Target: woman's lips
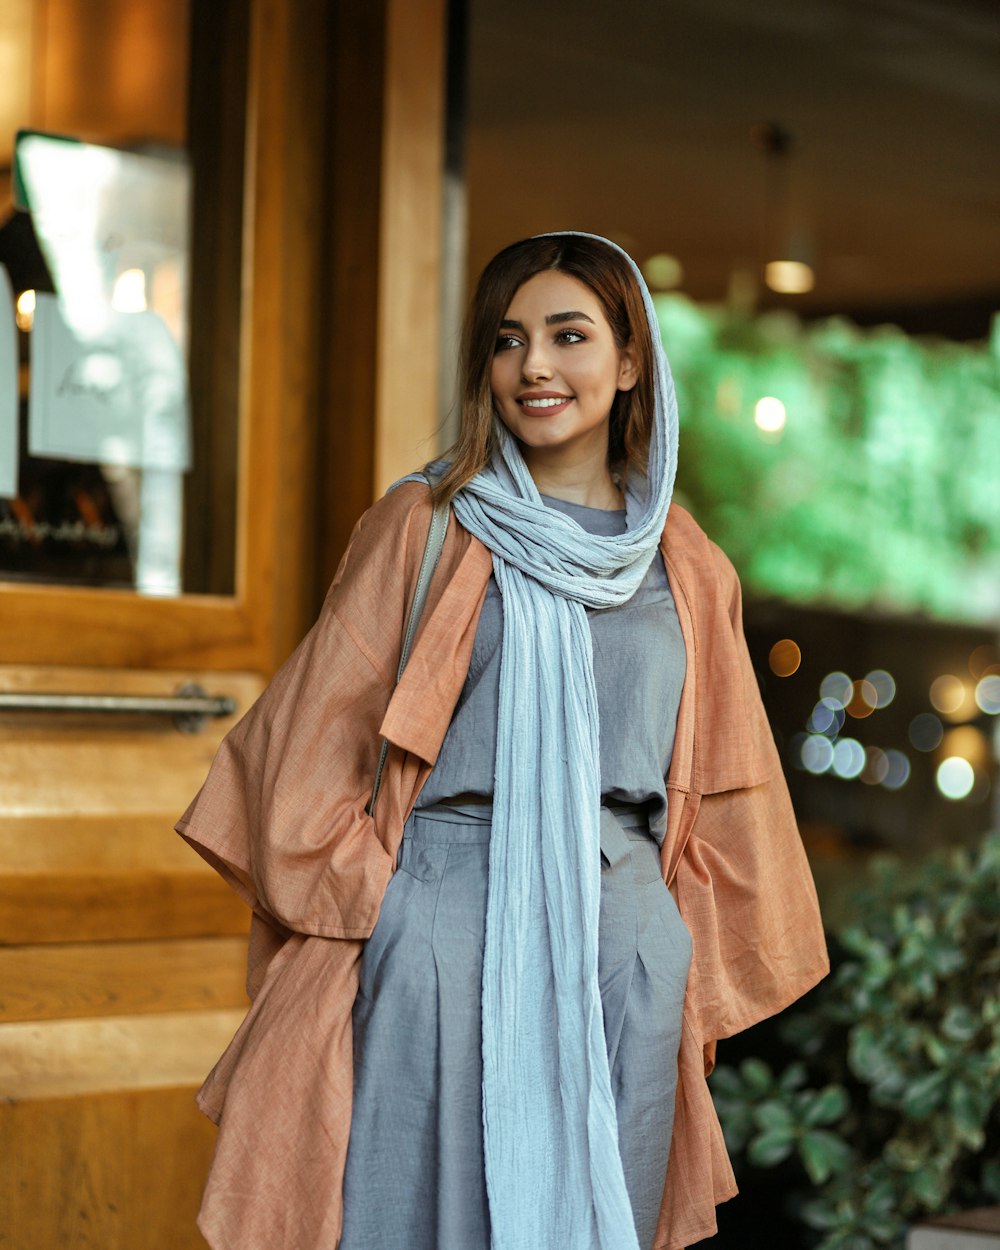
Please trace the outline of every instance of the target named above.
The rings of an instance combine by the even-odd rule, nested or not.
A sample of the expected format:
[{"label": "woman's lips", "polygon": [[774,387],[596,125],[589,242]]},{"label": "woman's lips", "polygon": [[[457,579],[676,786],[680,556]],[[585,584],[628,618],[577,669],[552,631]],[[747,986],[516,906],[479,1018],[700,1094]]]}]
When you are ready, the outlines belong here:
[{"label": "woman's lips", "polygon": [[542,392],[518,397],[516,402],[522,411],[531,416],[548,416],[562,412],[572,401],[572,396],[567,396],[554,393],[546,393]]}]

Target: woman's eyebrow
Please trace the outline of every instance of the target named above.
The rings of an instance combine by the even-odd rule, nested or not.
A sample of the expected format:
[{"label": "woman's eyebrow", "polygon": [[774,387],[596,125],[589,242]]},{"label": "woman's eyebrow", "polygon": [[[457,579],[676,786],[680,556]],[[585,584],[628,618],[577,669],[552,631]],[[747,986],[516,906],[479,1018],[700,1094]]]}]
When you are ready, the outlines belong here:
[{"label": "woman's eyebrow", "polygon": [[547,325],[561,324],[565,322],[581,320],[589,323],[594,324],[593,320],[586,314],[581,311],[575,310],[555,313],[546,317],[545,321]]},{"label": "woman's eyebrow", "polygon": [[[581,320],[594,325],[593,319],[581,311],[573,310],[555,313],[545,317],[545,325],[552,325]],[[524,330],[524,326],[519,320],[505,319],[500,322],[500,329]]]}]

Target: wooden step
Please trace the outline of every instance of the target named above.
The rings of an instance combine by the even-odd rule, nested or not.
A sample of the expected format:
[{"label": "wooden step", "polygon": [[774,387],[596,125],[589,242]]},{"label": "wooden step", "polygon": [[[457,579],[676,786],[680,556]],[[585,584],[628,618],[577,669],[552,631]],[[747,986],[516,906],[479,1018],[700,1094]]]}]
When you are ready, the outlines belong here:
[{"label": "wooden step", "polygon": [[247,932],[250,912],[207,864],[174,832],[165,814],[122,816],[0,818],[0,945],[100,940],[237,935]]},{"label": "wooden step", "polygon": [[208,1250],[195,1222],[215,1140],[215,1127],[196,1109],[191,1088],[134,1090],[89,1096],[0,1103],[0,1139],[4,1144],[0,1183],[0,1248],[10,1250]]},{"label": "wooden step", "polygon": [[0,1024],[0,1104],[5,1099],[21,1102],[136,1089],[197,1088],[228,1044],[246,1013],[240,1009],[215,1010],[8,1023]]},{"label": "wooden step", "polygon": [[0,1023],[113,1015],[246,1008],[245,982],[246,941],[238,937],[137,942],[117,942],[0,948]]}]

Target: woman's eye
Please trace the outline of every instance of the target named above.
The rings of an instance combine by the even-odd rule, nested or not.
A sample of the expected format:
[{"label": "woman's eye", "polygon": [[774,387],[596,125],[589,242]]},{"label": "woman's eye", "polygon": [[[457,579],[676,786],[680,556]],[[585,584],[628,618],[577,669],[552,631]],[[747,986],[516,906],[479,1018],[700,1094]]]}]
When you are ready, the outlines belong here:
[{"label": "woman's eye", "polygon": [[572,344],[585,341],[585,335],[580,331],[573,329],[563,329],[557,336],[557,341],[563,343]]},{"label": "woman's eye", "polygon": [[503,334],[498,337],[495,349],[495,353],[503,352],[519,345],[519,341],[514,335],[508,334]]}]

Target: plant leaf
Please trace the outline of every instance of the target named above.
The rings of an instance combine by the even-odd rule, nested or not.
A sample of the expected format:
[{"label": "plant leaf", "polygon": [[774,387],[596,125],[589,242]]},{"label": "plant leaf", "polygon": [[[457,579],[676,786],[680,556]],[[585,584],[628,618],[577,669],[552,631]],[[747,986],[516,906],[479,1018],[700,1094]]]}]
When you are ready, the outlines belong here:
[{"label": "plant leaf", "polygon": [[832,1084],[817,1092],[807,1094],[803,1122],[810,1127],[831,1123],[841,1118],[849,1109],[849,1098],[845,1089],[841,1086]]},{"label": "plant leaf", "polygon": [[927,1210],[936,1210],[944,1200],[950,1178],[939,1166],[931,1165],[919,1169],[910,1175],[908,1183],[911,1193]]},{"label": "plant leaf", "polygon": [[807,1080],[807,1071],[805,1065],[799,1061],[788,1066],[779,1078],[778,1083],[780,1089],[785,1092],[793,1092],[802,1088]]},{"label": "plant leaf", "polygon": [[740,1065],[740,1073],[748,1089],[759,1094],[766,1093],[771,1087],[773,1083],[773,1077],[770,1067],[760,1059],[751,1058],[744,1059]]},{"label": "plant leaf", "polygon": [[782,1130],[772,1130],[758,1135],[750,1142],[747,1153],[749,1161],[754,1165],[760,1167],[772,1167],[784,1161],[792,1152],[795,1141],[794,1135]]},{"label": "plant leaf", "polygon": [[836,1206],[824,1198],[820,1198],[804,1203],[801,1208],[801,1215],[803,1222],[814,1229],[828,1230],[838,1227],[843,1221],[843,1214]]},{"label": "plant leaf", "polygon": [[845,1170],[850,1164],[853,1158],[853,1152],[850,1146],[844,1139],[829,1131],[820,1129],[813,1129],[803,1134],[799,1141],[799,1152],[807,1172],[815,1185],[823,1184],[833,1173]]},{"label": "plant leaf", "polygon": [[972,1040],[979,1031],[980,1023],[980,1017],[966,1006],[959,1004],[952,1004],[946,1013],[941,1028],[945,1036],[954,1041],[963,1042]]},{"label": "plant leaf", "polygon": [[793,1136],[795,1131],[794,1117],[789,1107],[785,1104],[776,1100],[768,1100],[755,1107],[753,1111],[753,1120],[760,1129],[766,1132],[778,1132],[785,1131],[789,1136]]},{"label": "plant leaf", "polygon": [[919,1120],[925,1118],[942,1103],[947,1085],[947,1073],[938,1070],[922,1076],[911,1082],[902,1097],[902,1107],[905,1114],[911,1118]]},{"label": "plant leaf", "polygon": [[948,1105],[958,1127],[963,1133],[981,1130],[983,1122],[990,1109],[990,1099],[988,1093],[972,1086],[957,1076],[952,1082],[949,1090]]}]

